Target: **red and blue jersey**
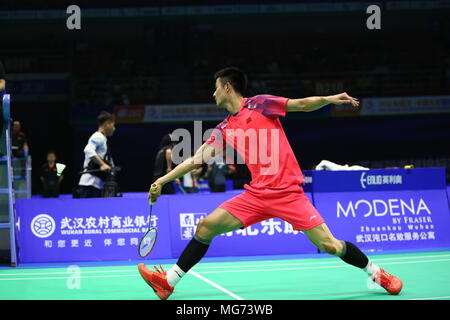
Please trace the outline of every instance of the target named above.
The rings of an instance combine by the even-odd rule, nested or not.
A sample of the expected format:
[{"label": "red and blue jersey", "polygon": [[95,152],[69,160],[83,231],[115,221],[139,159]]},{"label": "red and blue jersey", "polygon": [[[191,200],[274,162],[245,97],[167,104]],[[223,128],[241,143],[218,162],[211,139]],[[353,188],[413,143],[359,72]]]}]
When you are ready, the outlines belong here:
[{"label": "red and blue jersey", "polygon": [[223,150],[227,144],[232,147],[244,160],[252,175],[250,186],[246,185],[245,189],[256,191],[267,189],[282,189],[303,183],[304,179],[301,170],[278,117],[286,116],[286,104],[289,99],[270,95],[259,95],[249,98],[244,98],[238,114],[230,115],[216,127],[206,143],[217,149]]}]

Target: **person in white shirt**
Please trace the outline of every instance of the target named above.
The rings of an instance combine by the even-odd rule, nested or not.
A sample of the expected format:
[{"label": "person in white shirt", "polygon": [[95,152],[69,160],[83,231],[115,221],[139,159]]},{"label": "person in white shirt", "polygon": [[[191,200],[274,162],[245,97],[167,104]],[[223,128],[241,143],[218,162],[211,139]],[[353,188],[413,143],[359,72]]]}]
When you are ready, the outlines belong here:
[{"label": "person in white shirt", "polygon": [[201,173],[202,169],[201,167],[199,168],[191,171],[187,173],[183,176],[183,186],[186,193],[197,193],[199,192],[197,180],[197,176]]},{"label": "person in white shirt", "polygon": [[[84,147],[85,158],[83,168],[88,168],[90,162],[93,161],[98,166],[101,171],[107,171],[111,170],[111,165],[104,161],[107,154],[107,137],[112,136],[115,130],[115,119],[113,115],[103,110],[97,118],[98,129],[95,133],[91,135],[85,148]],[[82,174],[79,183],[79,194],[80,198],[86,198],[101,197],[104,184],[104,181],[97,175],[86,173],[87,174]]]}]

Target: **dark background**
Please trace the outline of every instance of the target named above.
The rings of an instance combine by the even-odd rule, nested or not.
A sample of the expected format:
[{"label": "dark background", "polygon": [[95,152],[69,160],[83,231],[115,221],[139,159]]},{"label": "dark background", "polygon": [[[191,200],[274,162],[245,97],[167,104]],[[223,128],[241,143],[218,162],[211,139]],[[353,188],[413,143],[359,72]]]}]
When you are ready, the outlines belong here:
[{"label": "dark background", "polygon": [[[33,193],[40,193],[39,170],[48,149],[56,149],[58,161],[68,165],[62,187],[62,193],[69,193],[77,183],[84,155],[83,150],[89,136],[96,130],[95,117],[102,110],[112,111],[117,101],[113,99],[114,86],[120,86],[131,104],[164,104],[213,103],[213,72],[228,65],[238,65],[248,73],[250,82],[248,96],[263,93],[299,98],[311,95],[328,95],[344,91],[358,98],[373,97],[442,95],[449,94],[450,76],[449,31],[450,27],[449,10],[386,10],[386,1],[379,1],[382,5],[381,30],[367,30],[366,25],[366,11],[250,14],[243,15],[197,16],[107,19],[83,17],[84,8],[186,6],[195,5],[321,2],[317,1],[117,1],[97,2],[74,1],[65,5],[59,1],[36,3],[31,1],[8,1],[3,1],[0,10],[27,10],[58,9],[64,12],[68,4],[78,4],[82,9],[82,30],[67,30],[65,19],[23,20],[0,20],[1,39],[0,56],[7,73],[7,90],[12,96],[12,115],[15,120],[20,120],[27,136],[33,161]],[[310,169],[324,158],[342,164],[361,164],[373,167],[392,166],[416,159],[428,159],[430,165],[439,165],[437,158],[450,158],[450,114],[361,117],[330,117],[321,111],[307,114],[289,114],[282,122],[302,168]],[[177,128],[193,129],[192,121],[178,123],[118,124],[111,145],[116,163],[124,169],[119,179],[121,191],[146,191],[151,181],[153,162],[161,136]],[[13,80],[26,74],[62,74],[66,79],[53,81],[51,86],[61,97],[36,87],[21,87]],[[205,122],[202,130],[215,126],[218,122]]]}]

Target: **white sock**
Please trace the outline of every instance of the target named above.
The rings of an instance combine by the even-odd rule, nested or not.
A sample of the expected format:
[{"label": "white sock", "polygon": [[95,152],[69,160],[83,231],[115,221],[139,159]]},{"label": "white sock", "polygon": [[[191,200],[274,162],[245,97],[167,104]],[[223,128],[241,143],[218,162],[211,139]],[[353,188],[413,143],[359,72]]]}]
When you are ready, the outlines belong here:
[{"label": "white sock", "polygon": [[178,265],[175,264],[174,266],[167,271],[167,280],[170,286],[174,287],[178,282],[185,274],[185,272],[180,269]]},{"label": "white sock", "polygon": [[369,261],[367,265],[364,269],[370,277],[372,277],[381,269],[369,259]]}]

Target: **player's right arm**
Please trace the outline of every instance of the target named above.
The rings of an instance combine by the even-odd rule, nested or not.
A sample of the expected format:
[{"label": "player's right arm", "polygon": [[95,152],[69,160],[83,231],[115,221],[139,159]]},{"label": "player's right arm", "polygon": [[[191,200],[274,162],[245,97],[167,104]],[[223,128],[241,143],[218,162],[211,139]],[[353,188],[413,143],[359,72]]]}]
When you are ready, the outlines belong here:
[{"label": "player's right arm", "polygon": [[[215,148],[209,144],[205,143],[196,151],[195,155],[187,159],[165,175],[157,179],[151,186],[155,189],[150,189],[148,196],[154,203],[159,196],[160,196],[162,188],[165,184],[170,182],[185,175],[193,170],[201,167],[203,163],[205,163],[215,156],[216,152],[217,152]],[[156,190],[154,187],[156,184]]]}]

